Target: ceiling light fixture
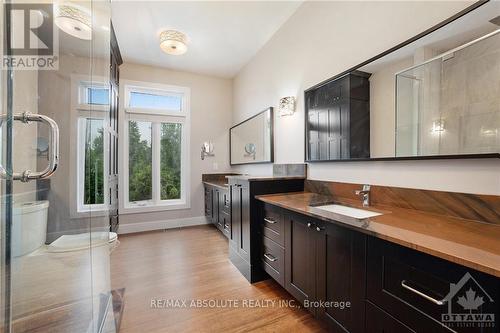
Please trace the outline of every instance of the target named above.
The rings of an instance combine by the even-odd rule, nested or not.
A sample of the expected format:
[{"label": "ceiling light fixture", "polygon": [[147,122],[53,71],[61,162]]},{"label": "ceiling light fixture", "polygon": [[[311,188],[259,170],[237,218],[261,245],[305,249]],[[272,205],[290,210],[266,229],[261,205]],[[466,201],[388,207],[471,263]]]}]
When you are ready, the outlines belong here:
[{"label": "ceiling light fixture", "polygon": [[66,4],[57,6],[57,12],[55,18],[55,24],[63,31],[74,37],[85,40],[92,40],[92,34],[91,21],[90,14],[84,10],[72,5]]},{"label": "ceiling light fixture", "polygon": [[160,47],[165,53],[173,55],[179,55],[184,54],[187,50],[187,40],[186,35],[178,31],[174,30],[167,30],[160,33]]}]

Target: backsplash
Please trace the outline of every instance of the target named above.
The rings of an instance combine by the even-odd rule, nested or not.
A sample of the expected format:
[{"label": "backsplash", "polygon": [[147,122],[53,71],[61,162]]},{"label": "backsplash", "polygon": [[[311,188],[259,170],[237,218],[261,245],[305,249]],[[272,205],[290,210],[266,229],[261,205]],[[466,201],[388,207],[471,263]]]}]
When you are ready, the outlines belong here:
[{"label": "backsplash", "polygon": [[[416,210],[439,215],[449,216],[500,225],[500,196],[490,195],[484,195],[450,192],[406,188],[372,185],[370,193],[371,204],[392,207]],[[354,192],[362,189],[363,184],[358,184],[310,180],[305,180],[305,191],[328,195],[334,198],[344,198],[354,200],[361,200]]]},{"label": "backsplash", "polygon": [[307,164],[273,164],[273,176],[277,177],[290,176],[300,176],[307,177]]}]

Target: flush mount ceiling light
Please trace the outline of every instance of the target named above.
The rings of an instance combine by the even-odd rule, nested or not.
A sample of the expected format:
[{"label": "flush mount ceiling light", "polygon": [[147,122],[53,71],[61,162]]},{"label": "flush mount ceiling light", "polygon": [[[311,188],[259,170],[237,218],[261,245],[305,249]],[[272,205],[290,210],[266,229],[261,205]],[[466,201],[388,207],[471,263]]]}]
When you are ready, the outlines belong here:
[{"label": "flush mount ceiling light", "polygon": [[295,111],[296,102],[294,96],[290,96],[282,98],[281,97],[279,104],[279,112],[280,116],[285,116],[292,115]]},{"label": "flush mount ceiling light", "polygon": [[187,50],[187,40],[186,35],[178,31],[174,30],[167,30],[160,33],[160,46],[163,51],[168,54],[175,55],[179,55],[184,54]]},{"label": "flush mount ceiling light", "polygon": [[55,24],[63,31],[74,37],[85,40],[91,40],[92,36],[91,19],[90,14],[83,9],[77,7],[73,5],[66,4],[58,5],[55,20]]}]

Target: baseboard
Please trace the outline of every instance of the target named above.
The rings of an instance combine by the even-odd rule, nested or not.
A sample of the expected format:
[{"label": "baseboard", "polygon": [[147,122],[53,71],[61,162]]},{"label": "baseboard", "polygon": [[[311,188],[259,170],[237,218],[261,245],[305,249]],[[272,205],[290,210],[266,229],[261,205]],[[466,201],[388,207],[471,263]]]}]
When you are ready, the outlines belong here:
[{"label": "baseboard", "polygon": [[118,234],[124,234],[141,232],[148,231],[167,229],[208,224],[210,223],[205,216],[199,216],[197,217],[185,218],[146,222],[129,223],[125,224],[120,224],[118,230]]}]

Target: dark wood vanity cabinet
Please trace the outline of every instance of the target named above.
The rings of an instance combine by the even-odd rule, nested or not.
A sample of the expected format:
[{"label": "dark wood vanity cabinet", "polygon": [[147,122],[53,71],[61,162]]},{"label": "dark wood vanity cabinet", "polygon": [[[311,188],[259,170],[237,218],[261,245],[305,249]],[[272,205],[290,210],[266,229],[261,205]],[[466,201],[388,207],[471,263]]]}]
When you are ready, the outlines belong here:
[{"label": "dark wood vanity cabinet", "polygon": [[[260,201],[256,200],[255,196],[264,194],[294,192],[303,191],[304,187],[304,179],[291,177],[287,178],[250,178],[243,176],[240,177],[234,176],[228,178],[230,191],[231,213],[231,222],[232,228],[229,243],[229,257],[231,261],[248,280],[253,283],[261,280],[267,277],[263,269],[262,258],[264,257],[263,248],[263,244],[260,237],[261,233],[261,219],[263,212],[259,209]],[[279,269],[279,265],[282,260],[276,263],[275,257],[279,255],[279,251],[266,255],[269,265]],[[273,243],[267,243],[269,249],[279,250],[279,245],[277,249]]]},{"label": "dark wood vanity cabinet", "polygon": [[[500,299],[500,284],[498,278],[386,241],[370,236],[335,223],[321,220],[261,202],[260,255],[262,268],[317,317],[325,322],[331,332],[372,332],[376,333],[425,332],[498,332],[498,319],[500,315],[500,307],[495,302]],[[458,297],[465,297],[461,302],[479,297],[485,302],[474,313],[493,314],[496,321],[479,327],[466,327],[460,324],[450,328],[442,324],[442,316],[452,309],[452,313],[463,313],[464,309],[458,302]],[[448,299],[451,285],[457,286],[457,294]],[[473,290],[476,294],[467,296],[468,290]],[[283,231],[284,237],[282,244],[280,235]],[[490,297],[494,302],[487,302]]]},{"label": "dark wood vanity cabinet", "polygon": [[369,95],[369,79],[370,74],[359,71],[355,71],[347,75],[318,87],[305,92],[306,150],[306,161],[323,161],[345,159],[361,159],[370,157],[370,118]]},{"label": "dark wood vanity cabinet", "polygon": [[231,226],[230,209],[229,198],[229,190],[222,187],[207,185],[206,183],[204,187],[205,189],[205,215],[225,236],[229,238],[230,234]]}]

